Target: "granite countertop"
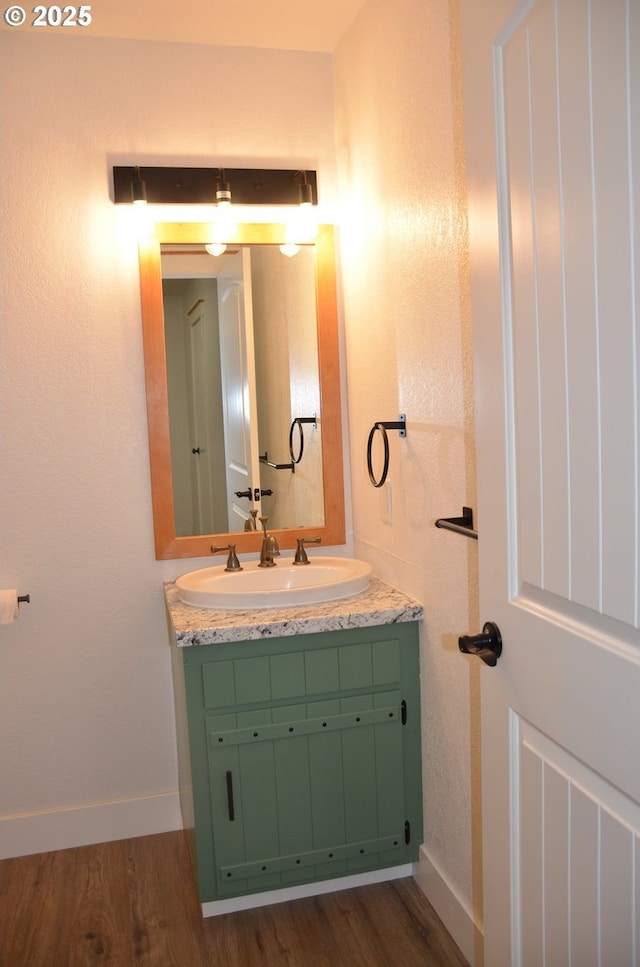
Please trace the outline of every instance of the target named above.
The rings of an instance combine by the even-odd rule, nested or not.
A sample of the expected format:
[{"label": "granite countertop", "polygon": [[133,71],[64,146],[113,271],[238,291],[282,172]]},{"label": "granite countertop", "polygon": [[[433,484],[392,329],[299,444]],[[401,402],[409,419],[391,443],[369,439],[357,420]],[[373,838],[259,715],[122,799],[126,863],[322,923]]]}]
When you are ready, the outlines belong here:
[{"label": "granite countertop", "polygon": [[215,644],[228,642],[311,633],[416,621],[423,619],[423,605],[372,575],[368,590],[351,597],[328,602],[286,607],[243,610],[202,609],[181,603],[175,583],[167,582],[164,586],[168,615],[175,634],[176,644],[180,647]]}]

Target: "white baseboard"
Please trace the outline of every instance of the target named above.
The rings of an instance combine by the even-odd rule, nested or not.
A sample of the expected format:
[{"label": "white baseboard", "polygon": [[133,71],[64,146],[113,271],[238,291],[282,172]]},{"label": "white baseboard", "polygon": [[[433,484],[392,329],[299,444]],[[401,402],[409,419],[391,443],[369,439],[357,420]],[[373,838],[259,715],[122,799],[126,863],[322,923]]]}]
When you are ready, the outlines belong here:
[{"label": "white baseboard", "polygon": [[477,952],[482,949],[482,930],[475,924],[473,915],[429,856],[424,846],[421,846],[418,863],[413,868],[414,879],[433,907],[464,956],[472,967],[478,961]]},{"label": "white baseboard", "polygon": [[313,896],[354,888],[411,876],[414,869],[412,863],[399,866],[373,871],[279,889],[256,894],[206,902],[201,905],[203,917],[210,917]]},{"label": "white baseboard", "polygon": [[178,791],[158,795],[122,800],[85,804],[48,811],[0,816],[0,859],[95,844],[181,829],[182,825]]}]

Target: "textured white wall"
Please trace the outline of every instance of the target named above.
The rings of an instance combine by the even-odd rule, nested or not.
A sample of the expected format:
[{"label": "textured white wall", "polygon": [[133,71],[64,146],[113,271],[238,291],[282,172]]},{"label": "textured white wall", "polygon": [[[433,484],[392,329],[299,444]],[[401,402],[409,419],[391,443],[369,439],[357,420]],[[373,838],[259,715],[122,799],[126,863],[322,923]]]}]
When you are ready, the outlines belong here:
[{"label": "textured white wall", "polygon": [[[479,904],[479,830],[471,804],[479,808],[477,670],[458,654],[457,635],[477,625],[476,543],[433,526],[434,518],[460,515],[463,504],[475,505],[475,484],[465,216],[456,21],[446,0],[406,0],[401,5],[369,0],[335,55],[337,148],[341,185],[342,238],[355,552],[372,563],[378,575],[424,602],[426,617],[422,648],[423,750],[425,849],[468,914]],[[395,420],[405,412],[409,429],[405,440],[390,430],[392,522],[383,522],[380,504],[386,497],[369,483],[366,461],[367,436],[375,420]]]},{"label": "textured white wall", "polygon": [[2,386],[2,561],[0,585],[30,592],[33,598],[15,625],[3,629],[0,657],[1,815],[32,813],[96,802],[160,795],[177,787],[172,692],[161,582],[206,561],[156,563],[153,548],[136,245],[124,210],[109,200],[112,163],[219,164],[315,167],[324,199],[333,198],[335,157],[330,56],[2,32],[3,259]]},{"label": "textured white wall", "polygon": [[[1,814],[20,814],[113,800],[159,795],[176,788],[173,712],[161,582],[201,562],[154,562],[151,521],[136,249],[125,213],[109,202],[110,165],[136,159],[147,163],[304,165],[318,169],[323,201],[335,201],[332,59],[320,55],[3,33],[3,99],[2,550],[0,586],[16,586],[33,594],[18,623],[3,631],[0,653]],[[372,562],[380,576],[424,601],[427,617],[422,652],[425,826],[427,851],[465,905],[477,902],[478,830],[471,806],[477,791],[477,671],[457,653],[457,634],[477,626],[475,544],[433,527],[433,518],[458,514],[463,503],[474,504],[471,376],[460,128],[455,37],[446,0],[406,0],[401,6],[370,0],[335,55],[338,164],[346,215],[342,229],[356,553]],[[375,419],[392,419],[406,411],[409,429],[406,441],[391,432],[392,521],[381,520],[380,494],[368,482],[364,445]]]}]

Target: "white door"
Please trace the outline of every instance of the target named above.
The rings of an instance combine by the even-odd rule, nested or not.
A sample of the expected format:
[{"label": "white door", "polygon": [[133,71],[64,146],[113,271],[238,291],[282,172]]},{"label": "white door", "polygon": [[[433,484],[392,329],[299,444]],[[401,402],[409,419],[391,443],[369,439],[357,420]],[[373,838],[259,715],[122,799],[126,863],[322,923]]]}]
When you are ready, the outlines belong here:
[{"label": "white door", "polygon": [[245,247],[227,263],[218,276],[218,290],[226,472],[229,532],[242,531],[252,508],[260,506],[250,496],[238,497],[239,493],[254,493],[260,486],[255,364],[251,287],[250,251]]},{"label": "white door", "polygon": [[191,446],[192,492],[194,527],[193,534],[211,534],[216,532],[214,493],[216,470],[215,464],[220,455],[216,450],[213,406],[211,402],[214,394],[212,386],[213,372],[211,347],[216,318],[210,295],[199,299],[187,313],[185,321],[189,359],[189,406]]},{"label": "white door", "polygon": [[495,621],[502,632],[503,652],[495,667],[482,665],[482,714],[485,964],[623,967],[640,964],[640,523],[640,336],[637,328],[640,293],[640,0],[462,0],[462,37],[477,415],[480,592],[483,621]]}]

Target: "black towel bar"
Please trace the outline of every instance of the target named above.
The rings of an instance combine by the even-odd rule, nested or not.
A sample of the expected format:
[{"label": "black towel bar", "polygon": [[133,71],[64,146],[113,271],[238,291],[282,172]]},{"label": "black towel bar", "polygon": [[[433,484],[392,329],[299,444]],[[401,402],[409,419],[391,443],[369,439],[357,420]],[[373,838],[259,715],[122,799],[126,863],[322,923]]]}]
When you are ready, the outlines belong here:
[{"label": "black towel bar", "polygon": [[263,463],[270,467],[274,469],[281,470],[291,470],[292,473],[295,473],[295,465],[293,462],[289,463],[284,463],[280,464],[273,462],[268,459],[268,453],[266,450],[265,453],[259,455],[259,462]]},{"label": "black towel bar", "polygon": [[473,527],[473,510],[469,507],[462,507],[463,513],[461,517],[447,518],[440,518],[435,521],[435,526],[439,528],[447,529],[463,535],[478,541],[478,533]]}]

